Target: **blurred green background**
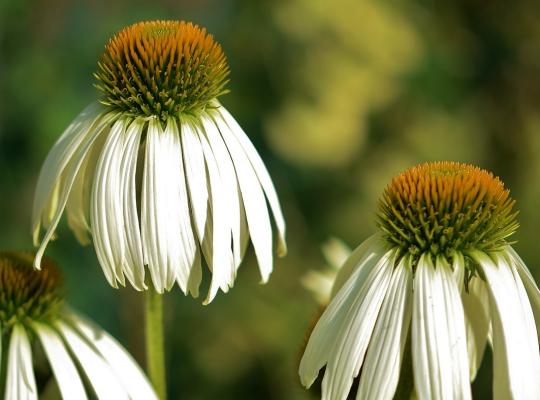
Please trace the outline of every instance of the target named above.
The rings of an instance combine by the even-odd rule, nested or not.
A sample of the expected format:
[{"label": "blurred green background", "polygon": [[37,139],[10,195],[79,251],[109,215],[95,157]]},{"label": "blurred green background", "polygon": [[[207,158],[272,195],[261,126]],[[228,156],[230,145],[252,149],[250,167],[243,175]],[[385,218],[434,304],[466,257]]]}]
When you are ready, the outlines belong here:
[{"label": "blurred green background", "polygon": [[[221,99],[247,132],[259,150],[275,182],[288,225],[289,256],[277,261],[270,283],[262,287],[251,250],[232,291],[203,308],[201,300],[184,297],[178,288],[166,296],[168,382],[171,399],[309,399],[317,396],[317,390],[305,391],[297,381],[297,366],[307,329],[319,309],[299,280],[308,270],[325,268],[319,245],[331,235],[342,237],[350,246],[356,246],[375,229],[376,200],[391,177],[412,165],[429,160],[453,160],[474,163],[497,173],[511,190],[521,212],[516,247],[536,277],[540,277],[540,209],[540,3],[531,1],[475,0],[445,1],[271,0],[133,1],[0,0],[0,244],[3,249],[30,249],[30,212],[36,177],[48,150],[73,117],[98,95],[92,76],[97,60],[108,38],[125,25],[147,19],[186,19],[206,26],[225,49],[231,68],[230,93]],[[129,289],[115,290],[107,286],[91,247],[81,249],[64,223],[57,232],[60,239],[50,245],[47,252],[64,267],[70,302],[118,337],[143,365],[141,295]],[[474,389],[476,398],[485,398],[491,394],[490,358],[488,354]]]}]

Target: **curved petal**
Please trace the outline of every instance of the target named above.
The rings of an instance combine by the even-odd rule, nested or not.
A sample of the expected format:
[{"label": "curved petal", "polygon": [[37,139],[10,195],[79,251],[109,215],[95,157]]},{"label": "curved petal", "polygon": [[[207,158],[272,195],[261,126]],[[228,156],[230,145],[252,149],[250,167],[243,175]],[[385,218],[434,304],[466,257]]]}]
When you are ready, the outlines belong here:
[{"label": "curved petal", "polygon": [[232,285],[235,278],[235,268],[233,256],[231,250],[231,232],[228,214],[230,211],[230,204],[226,203],[227,196],[225,193],[229,188],[225,186],[224,178],[213,152],[205,136],[201,133],[199,137],[207,167],[210,185],[210,202],[212,214],[212,253],[204,256],[207,258],[208,265],[212,268],[212,279],[208,296],[203,304],[209,304],[216,294],[219,287],[226,293]]},{"label": "curved petal", "polygon": [[121,164],[123,148],[122,144],[125,133],[126,122],[123,118],[114,123],[107,137],[97,164],[93,182],[91,202],[91,224],[95,250],[100,264],[111,286],[116,287],[118,282],[125,286],[125,280],[122,266],[125,259],[124,221],[122,209]]},{"label": "curved petal", "polygon": [[34,329],[41,342],[53,371],[63,399],[83,400],[87,399],[86,393],[78,372],[61,339],[57,333],[47,325],[38,323],[34,323]]},{"label": "curved petal", "polygon": [[222,119],[218,118],[216,121],[220,132],[232,158],[238,179],[250,235],[258,262],[263,284],[267,282],[272,271],[273,267],[272,240],[272,231],[270,219],[263,190],[254,170],[248,158],[229,127]]},{"label": "curved petal", "polygon": [[512,269],[502,257],[496,257],[497,264],[486,254],[481,252],[475,252],[470,254],[481,267],[487,281],[490,295],[490,308],[492,316],[493,338],[493,391],[495,399],[517,398],[515,399],[536,398],[540,392],[540,357],[536,332],[531,308],[525,295],[521,281],[516,281]]},{"label": "curved petal", "polygon": [[7,365],[7,370],[5,396],[6,399],[31,400],[37,400],[38,394],[33,369],[31,348],[26,331],[22,326],[15,325],[12,330],[10,341]]},{"label": "curved petal", "polygon": [[466,342],[466,333],[463,309],[457,283],[450,267],[443,257],[438,257],[434,267],[430,255],[423,254],[420,258],[416,272],[414,286],[414,297],[412,333],[412,350],[415,382],[415,386],[419,399],[470,399],[469,369]]},{"label": "curved petal", "polygon": [[93,344],[103,358],[111,368],[113,372],[129,395],[130,399],[137,400],[157,400],[157,396],[151,386],[146,376],[131,356],[115,339],[102,329],[80,317],[72,314],[70,319],[78,330],[86,340]]},{"label": "curved petal", "polygon": [[78,335],[72,328],[62,321],[58,321],[56,325],[62,335],[68,344],[88,378],[99,400],[118,399],[129,399],[128,394],[115,378],[116,376],[110,367],[89,343]]},{"label": "curved petal", "polygon": [[270,205],[279,234],[278,249],[278,255],[283,256],[287,253],[287,249],[285,236],[286,232],[285,222],[282,213],[277,195],[271,179],[265,166],[257,151],[247,136],[239,125],[229,112],[221,105],[217,110],[228,126],[233,134],[237,139],[250,162],[264,191]]},{"label": "curved petal", "polygon": [[300,364],[299,372],[302,382],[305,386],[310,386],[317,376],[320,369],[327,364],[322,384],[322,399],[345,399],[350,390],[354,377],[358,375],[377,317],[391,278],[396,255],[395,251],[389,251],[380,257],[367,260],[365,265],[356,269],[349,279],[331,302],[319,320],[313,331]]},{"label": "curved petal", "polygon": [[356,399],[393,399],[399,381],[401,364],[412,314],[412,285],[413,277],[411,265],[411,260],[407,257],[403,257],[394,271],[375,326],[362,370],[358,392]]},{"label": "curved petal", "polygon": [[[108,125],[116,116],[110,113],[99,117],[96,121],[96,125],[82,132],[80,140],[72,150],[69,161],[66,164],[64,170],[58,178],[59,191],[57,205],[47,230],[42,240],[34,261],[34,267],[40,270],[41,261],[43,254],[48,243],[51,239],[59,222],[67,202],[72,187],[85,158],[95,141],[103,132],[107,130]],[[35,227],[37,229],[35,239],[39,232],[39,221]],[[45,177],[43,182],[48,181],[49,177]],[[37,193],[38,198],[41,195]]]}]

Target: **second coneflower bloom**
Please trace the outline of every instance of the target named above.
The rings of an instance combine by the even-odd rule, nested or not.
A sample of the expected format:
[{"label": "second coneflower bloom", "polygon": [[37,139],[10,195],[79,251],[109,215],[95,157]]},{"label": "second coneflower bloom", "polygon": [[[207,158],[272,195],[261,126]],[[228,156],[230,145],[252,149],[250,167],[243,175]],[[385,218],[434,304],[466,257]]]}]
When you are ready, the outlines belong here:
[{"label": "second coneflower bloom", "polygon": [[[380,200],[379,233],[368,239],[353,252],[340,270],[333,287],[333,297],[313,330],[300,365],[300,376],[304,385],[311,386],[322,367],[326,367],[322,384],[322,399],[344,400],[351,390],[354,378],[359,378],[356,399],[392,399],[401,380],[400,388],[414,387],[418,399],[471,399],[470,381],[474,379],[488,342],[493,352],[493,394],[496,399],[538,399],[540,394],[540,360],[538,334],[540,311],[540,292],[530,273],[507,239],[517,228],[514,204],[502,182],[487,171],[466,164],[442,162],[423,164],[410,169],[393,179]],[[411,367],[403,359],[407,352],[412,353]]]},{"label": "second coneflower bloom", "polygon": [[[145,267],[149,270],[152,284],[159,293],[170,289],[176,281],[182,290],[197,295],[201,279],[201,252],[213,274],[207,301],[211,301],[219,289],[226,291],[231,287],[250,237],[258,260],[263,282],[267,281],[273,267],[272,230],[267,200],[278,230],[278,254],[285,254],[285,226],[277,196],[268,172],[253,145],[236,121],[217,99],[224,92],[229,70],[222,49],[205,30],[189,23],[172,21],[139,22],[124,29],[110,40],[99,62],[96,77],[103,97],[85,110],[71,123],[50,152],[42,168],[36,191],[33,215],[34,242],[40,245],[35,265],[39,269],[41,257],[65,209],[69,225],[81,243],[87,244],[92,236],[98,259],[111,286],[124,285],[126,279],[138,290],[146,290]],[[40,240],[42,226],[47,232]]]}]

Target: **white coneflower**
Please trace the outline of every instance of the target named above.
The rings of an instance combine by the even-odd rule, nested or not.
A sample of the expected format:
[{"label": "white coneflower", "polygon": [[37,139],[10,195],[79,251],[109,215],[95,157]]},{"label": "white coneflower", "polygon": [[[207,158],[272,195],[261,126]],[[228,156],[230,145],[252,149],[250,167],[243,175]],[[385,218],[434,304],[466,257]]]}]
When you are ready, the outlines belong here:
[{"label": "white coneflower", "polygon": [[[37,186],[33,215],[33,232],[36,245],[41,242],[35,266],[39,268],[41,257],[65,209],[69,225],[81,243],[89,243],[88,232],[92,236],[99,261],[109,283],[114,287],[125,284],[125,277],[138,290],[146,290],[145,265],[149,269],[153,285],[158,293],[168,290],[177,282],[184,293],[190,292],[196,297],[201,279],[200,249],[213,274],[207,302],[211,301],[220,288],[225,292],[232,286],[250,236],[253,243],[263,281],[267,281],[273,268],[272,229],[266,200],[270,205],[279,233],[278,254],[285,254],[285,226],[277,196],[268,172],[253,145],[233,117],[216,99],[224,93],[229,69],[221,48],[205,30],[184,21],[154,21],[134,24],[122,30],[111,39],[98,64],[98,87],[103,93],[102,99],[85,110],[74,120],[54,146],[43,165]],[[46,230],[44,239],[39,238],[42,225]]]},{"label": "white coneflower", "polygon": [[[360,377],[356,399],[392,399],[398,385],[404,352],[411,351],[415,390],[419,399],[467,399],[471,397],[470,381],[474,379],[488,341],[493,349],[493,394],[496,399],[540,399],[540,358],[537,330],[540,314],[540,292],[527,268],[506,240],[517,228],[516,213],[512,210],[514,203],[501,181],[490,173],[470,165],[448,162],[422,164],[410,169],[393,179],[380,200],[379,224],[381,232],[367,240],[354,251],[341,269],[333,289],[333,298],[314,328],[298,370],[303,384],[309,387],[326,365],[322,386],[322,399],[346,399],[355,377]],[[410,340],[410,350],[404,345]]]},{"label": "white coneflower", "polygon": [[0,385],[5,387],[4,399],[37,399],[41,389],[36,383],[34,371],[34,352],[44,353],[63,399],[87,399],[96,396],[100,399],[157,399],[154,391],[136,363],[117,341],[93,323],[67,308],[64,303],[61,275],[55,265],[47,257],[43,260],[41,273],[31,267],[35,255],[28,253],[2,252],[0,256],[0,349],[6,349],[0,355],[8,360],[0,364],[7,369],[0,373],[6,379]]}]

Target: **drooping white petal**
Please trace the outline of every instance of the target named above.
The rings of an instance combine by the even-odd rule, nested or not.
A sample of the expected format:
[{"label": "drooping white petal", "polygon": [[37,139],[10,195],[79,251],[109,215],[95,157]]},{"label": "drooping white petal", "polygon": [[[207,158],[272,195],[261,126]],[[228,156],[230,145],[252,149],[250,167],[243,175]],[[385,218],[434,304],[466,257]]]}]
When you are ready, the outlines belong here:
[{"label": "drooping white petal", "polygon": [[202,243],[204,238],[208,203],[208,194],[206,173],[206,169],[201,145],[197,134],[191,124],[185,123],[181,123],[181,138],[187,185],[189,190],[192,211],[200,243]]},{"label": "drooping white petal", "polygon": [[458,287],[450,267],[443,257],[438,257],[436,267],[431,260],[431,255],[424,254],[419,259],[414,282],[414,297],[412,333],[412,351],[415,382],[415,386],[419,399],[470,399],[469,369],[467,353],[464,314]]},{"label": "drooping white petal", "polygon": [[87,341],[93,344],[107,364],[111,367],[112,371],[132,400],[149,400],[158,399],[148,380],[140,368],[127,351],[110,335],[95,325],[76,315],[71,315],[71,320],[79,331]]},{"label": "drooping white petal", "polygon": [[278,255],[282,256],[286,254],[287,250],[285,236],[286,231],[285,222],[282,213],[277,195],[271,179],[266,168],[257,151],[247,136],[239,125],[229,112],[223,106],[219,106],[218,111],[229,127],[243,149],[254,169],[259,181],[262,186],[271,208],[279,235],[278,246]]},{"label": "drooping white petal", "polygon": [[[97,138],[108,129],[108,125],[116,115],[109,113],[96,120],[96,124],[80,133],[81,137],[76,146],[70,147],[69,161],[64,165],[64,160],[59,160],[55,168],[62,165],[62,170],[59,175],[53,174],[58,180],[57,184],[59,185],[57,205],[55,208],[54,214],[50,219],[50,223],[46,232],[42,240],[34,261],[34,267],[40,270],[41,260],[46,246],[53,236],[67,202],[71,189],[88,152]],[[39,233],[39,221],[35,227],[36,240]],[[48,173],[43,173],[48,176],[43,178],[43,182],[48,182],[50,178]],[[36,197],[40,197],[43,189],[37,189]],[[36,206],[38,210],[42,206]],[[41,201],[39,198],[36,203]]]},{"label": "drooping white petal", "polygon": [[411,267],[412,263],[409,257],[403,257],[394,271],[375,326],[362,370],[357,396],[357,400],[364,399],[387,399],[391,400],[394,396],[399,381],[401,364],[412,314],[412,286],[413,276]]},{"label": "drooping white petal", "polygon": [[345,399],[350,390],[353,380],[358,375],[383,300],[389,284],[394,266],[396,252],[390,251],[376,259],[369,259],[364,267],[358,267],[332,301],[319,320],[310,338],[300,365],[300,374],[303,385],[309,386],[313,382],[322,366],[327,364],[322,384],[322,399]]},{"label": "drooping white petal", "polygon": [[216,118],[219,130],[232,158],[238,179],[250,235],[258,262],[263,284],[267,282],[273,267],[272,240],[271,224],[265,199],[263,189],[251,164],[247,156],[234,135],[232,131],[222,118]]},{"label": "drooping white petal", "polygon": [[226,190],[223,193],[223,197],[222,201],[226,202],[228,223],[231,228],[234,260],[236,269],[238,268],[243,257],[243,252],[242,245],[243,241],[241,235],[247,236],[247,228],[245,218],[242,218],[241,207],[240,189],[238,183],[234,166],[227,148],[221,136],[214,120],[208,117],[203,119],[203,130],[214,155],[216,162],[218,166],[223,186]]},{"label": "drooping white petal", "polygon": [[177,174],[177,172],[168,170],[169,162],[168,157],[169,143],[162,130],[159,121],[151,120],[148,126],[146,141],[146,148],[141,199],[141,224],[143,247],[143,251],[155,289],[159,293],[170,289],[174,284],[176,277],[176,271],[173,271],[168,254],[169,212],[169,199],[167,195],[169,191],[166,185],[171,174]]},{"label": "drooping white petal", "polygon": [[365,261],[378,255],[385,253],[385,245],[379,234],[375,234],[368,238],[355,249],[352,252],[345,262],[343,264],[339,270],[333,285],[332,290],[331,297],[334,297],[355,270],[359,267],[365,265]]},{"label": "drooping white petal", "polygon": [[470,380],[473,381],[480,366],[487,342],[489,329],[491,321],[489,315],[489,296],[486,285],[479,277],[474,277],[469,284],[468,292],[463,291],[461,295],[465,316],[467,336],[468,357],[469,357]]},{"label": "drooping white petal", "polygon": [[120,168],[123,152],[123,139],[125,135],[126,121],[121,119],[114,123],[107,137],[97,164],[92,188],[91,207],[91,223],[94,245],[97,257],[110,286],[117,287],[117,281],[125,286],[125,280],[123,270],[124,257],[125,253],[124,222],[122,207],[121,172]]},{"label": "drooping white petal", "polygon": [[[210,186],[210,200],[212,219],[212,250],[211,255],[205,256],[209,265],[212,269],[212,278],[209,291],[208,296],[204,303],[207,304],[213,300],[219,287],[226,293],[233,283],[235,278],[235,271],[234,259],[231,250],[231,237],[230,219],[228,214],[230,210],[230,205],[227,201],[228,197],[225,192],[232,189],[225,186],[226,181],[223,177],[223,173],[218,166],[218,161],[214,155],[206,137],[201,133],[199,137],[207,167]],[[211,260],[207,259],[211,256]]]},{"label": "drooping white petal", "polygon": [[532,329],[533,321],[532,309],[524,297],[524,288],[516,281],[510,267],[502,257],[498,257],[495,263],[487,254],[480,252],[474,252],[470,254],[480,266],[486,279],[490,295],[490,307],[493,331],[493,391],[495,399],[502,399],[511,398],[520,399],[537,398],[540,391],[540,357],[536,332]]},{"label": "drooping white petal", "polygon": [[63,399],[72,399],[76,400],[81,399],[87,399],[86,393],[78,372],[59,335],[52,329],[48,326],[40,323],[34,323],[34,329],[38,336],[41,342],[53,371],[61,394]]},{"label": "drooping white petal", "polygon": [[128,278],[135,289],[139,290],[143,290],[147,289],[144,279],[145,275],[142,243],[137,203],[137,162],[142,132],[145,124],[143,120],[135,119],[128,127],[124,136],[123,145],[121,167],[120,165],[122,213],[125,226],[124,232],[125,248],[125,259],[123,271]]},{"label": "drooping white petal", "polygon": [[59,330],[71,349],[74,356],[78,359],[79,363],[89,380],[99,400],[112,399],[130,399],[126,391],[117,380],[116,376],[111,368],[94,348],[89,341],[84,339],[68,325],[59,320],[56,324]]},{"label": "drooping white petal", "polygon": [[169,142],[163,150],[166,154],[168,174],[156,178],[161,181],[159,185],[166,193],[168,204],[168,216],[168,258],[172,268],[176,273],[176,280],[183,292],[187,294],[192,269],[198,249],[191,222],[183,159],[182,158],[182,149],[179,129],[174,119],[169,119],[162,139]]},{"label": "drooping white petal", "polygon": [[57,210],[57,201],[51,201],[51,197],[59,194],[54,192],[58,192],[58,182],[64,170],[90,131],[101,117],[102,107],[97,103],[93,103],[80,113],[70,125],[66,128],[49,153],[42,167],[38,180],[34,199],[32,219],[34,242],[36,246],[39,244],[39,234],[41,222],[48,224]]},{"label": "drooping white petal", "polygon": [[508,246],[506,254],[510,257],[510,262],[517,270],[525,287],[530,301],[534,316],[539,340],[540,342],[540,291],[532,275],[523,261],[511,246]]},{"label": "drooping white petal", "polygon": [[5,392],[5,399],[30,400],[38,399],[38,395],[34,374],[32,360],[31,346],[25,329],[19,325],[15,325],[12,330],[10,341],[7,365],[6,387]]}]

